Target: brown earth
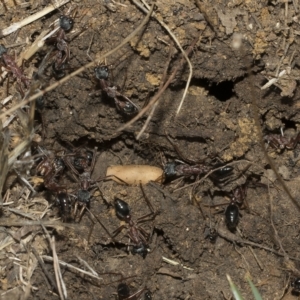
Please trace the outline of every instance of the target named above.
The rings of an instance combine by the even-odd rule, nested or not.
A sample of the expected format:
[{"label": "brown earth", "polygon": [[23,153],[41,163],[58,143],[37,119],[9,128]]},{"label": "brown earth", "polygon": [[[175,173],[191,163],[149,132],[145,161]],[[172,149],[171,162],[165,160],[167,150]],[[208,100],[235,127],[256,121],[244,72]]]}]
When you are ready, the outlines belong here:
[{"label": "brown earth", "polygon": [[[118,113],[112,100],[101,93],[92,69],[88,69],[43,96],[45,103],[42,113],[36,113],[36,140],[40,140],[40,146],[49,150],[58,151],[63,149],[61,141],[70,141],[74,146],[99,147],[93,178],[104,176],[107,166],[121,164],[140,164],[163,166],[162,160],[180,159],[166,137],[166,131],[185,156],[196,161],[203,160],[208,163],[240,161],[234,165],[234,177],[228,182],[218,184],[208,178],[195,186],[173,191],[195,181],[192,177],[163,185],[153,184],[145,185],[145,192],[158,214],[153,221],[143,223],[145,230],[153,233],[150,246],[151,251],[145,258],[129,253],[126,246],[128,240],[125,229],[118,237],[115,245],[97,222],[88,240],[92,223],[87,211],[79,223],[66,226],[59,221],[54,228],[47,227],[50,235],[55,237],[57,258],[79,268],[89,270],[80,263],[80,259],[86,261],[104,280],[97,280],[61,267],[69,299],[115,299],[120,276],[110,273],[122,273],[132,292],[144,287],[151,291],[153,299],[232,299],[226,274],[230,275],[246,300],[252,297],[246,277],[250,277],[264,299],[297,299],[291,295],[290,280],[299,275],[299,211],[284,191],[263,153],[257,130],[263,130],[263,135],[273,133],[279,134],[282,126],[287,137],[296,136],[300,122],[298,99],[300,95],[296,85],[299,70],[298,39],[299,30],[298,11],[292,3],[287,4],[263,1],[222,1],[202,2],[197,6],[194,1],[157,1],[156,13],[169,27],[185,51],[197,39],[190,57],[193,68],[193,77],[181,111],[175,116],[190,71],[187,64],[179,68],[175,78],[160,98],[158,106],[147,128],[139,141],[135,138],[145,122],[145,116],[122,132],[116,131],[130,119]],[[38,220],[44,210],[43,220],[53,220],[60,213],[54,203],[54,197],[41,188],[34,197],[17,181],[6,185],[3,193],[10,191],[1,219],[0,270],[1,299],[25,299],[26,283],[30,282],[32,287],[28,299],[58,299],[57,295],[46,284],[44,273],[32,252],[33,246],[40,255],[52,255],[48,241],[39,226],[21,226],[29,219],[8,209],[13,209],[34,215]],[[143,30],[121,49],[107,58],[105,63],[110,66],[112,82],[121,87],[121,92],[142,108],[158,91],[164,71],[169,61],[167,78],[183,57],[170,36],[153,17]],[[74,29],[81,32],[70,41],[71,55],[68,74],[114,48],[141,23],[145,15],[131,1],[121,1],[122,6],[112,1],[74,1],[70,7],[77,7]],[[91,212],[98,217],[110,234],[121,225],[111,204],[116,194],[130,204],[133,220],[150,212],[139,186],[123,186],[111,181],[99,183],[100,190],[94,191],[90,207]],[[247,195],[248,208],[241,211],[236,237],[285,254],[280,256],[262,248],[233,241],[232,233],[226,229],[223,206],[218,204],[229,203],[228,193],[238,186],[246,182],[247,178],[255,179],[256,184],[249,184]],[[292,195],[298,200],[298,149],[276,151],[269,146],[268,150]],[[61,13],[57,11],[21,29],[17,35],[5,37],[0,43],[8,44],[19,43],[47,28]],[[1,29],[39,10],[46,4],[41,1],[24,8],[4,0],[9,11],[2,10]],[[49,48],[45,47],[23,66],[29,76],[38,65]],[[275,78],[276,69],[289,71],[268,89],[259,90],[269,79]],[[78,187],[68,172],[60,179],[72,192]],[[253,98],[258,104],[261,129],[254,122]],[[212,244],[205,234],[215,227],[220,234]],[[48,68],[45,73],[45,87],[56,81]],[[232,41],[239,36],[243,37],[242,46],[234,50]],[[46,270],[54,277],[53,264],[45,261]],[[45,121],[46,136],[42,139],[41,114]],[[1,88],[1,99],[6,98],[6,80]],[[162,257],[178,262],[176,266],[164,262]],[[10,84],[9,93],[14,95],[16,84]],[[20,125],[16,119],[12,125],[17,133]],[[16,55],[25,50],[26,45],[15,49]],[[11,141],[11,150],[18,143]],[[23,273],[23,283],[20,279],[20,269]],[[11,226],[17,221],[20,226]]]}]

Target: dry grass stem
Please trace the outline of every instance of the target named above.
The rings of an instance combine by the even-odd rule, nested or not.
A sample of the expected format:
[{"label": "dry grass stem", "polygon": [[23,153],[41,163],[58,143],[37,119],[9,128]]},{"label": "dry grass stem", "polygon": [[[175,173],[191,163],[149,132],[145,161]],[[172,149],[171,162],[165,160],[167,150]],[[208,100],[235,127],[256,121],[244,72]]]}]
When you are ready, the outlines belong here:
[{"label": "dry grass stem", "polygon": [[[150,101],[147,106],[140,110],[140,112],[133,118],[124,125],[117,129],[118,132],[124,130],[130,126],[143,116],[148,110],[156,102],[172,81],[175,77],[177,72],[183,63],[184,61],[184,59],[182,59],[178,65],[174,70],[167,81],[166,81],[164,85],[158,92]],[[198,40],[198,38],[196,38],[192,43],[188,50],[187,51],[187,56],[190,53],[197,42]],[[1,118],[1,114],[0,116]]]},{"label": "dry grass stem", "polygon": [[71,0],[57,0],[55,6],[53,5],[52,4],[44,8],[43,10],[36,13],[22,20],[22,21],[11,24],[10,26],[1,30],[0,36],[5,36],[10,34],[33,22],[39,19],[44,16],[53,11],[59,7],[69,2]]},{"label": "dry grass stem", "polygon": [[53,263],[56,281],[57,286],[59,295],[60,295],[61,300],[63,300],[67,299],[67,294],[66,287],[63,280],[59,264],[55,246],[55,237],[53,236],[52,235],[51,244],[53,259]]},{"label": "dry grass stem", "polygon": [[[152,108],[147,118],[147,119],[139,133],[137,134],[136,139],[137,140],[139,140],[143,133],[146,129],[155,111],[155,110],[159,103],[159,99],[156,103],[154,103]],[[167,62],[163,73],[158,91],[163,88],[164,82],[166,78],[169,65],[171,61],[172,55],[172,50],[170,47],[168,62]]]},{"label": "dry grass stem", "polygon": [[[247,245],[258,248],[263,249],[270,252],[275,254],[281,257],[285,257],[285,255],[271,248],[249,241],[243,239],[239,237],[233,233],[228,230],[227,228],[223,227],[219,227],[217,230],[219,235],[223,238],[229,241],[234,243]],[[289,256],[289,259],[297,261],[300,261],[300,258]]]},{"label": "dry grass stem", "polygon": [[[104,279],[100,277],[95,275],[94,274],[78,268],[72,265],[60,260],[58,260],[58,263],[62,266],[68,268],[69,270],[76,271],[76,273],[80,273],[89,276],[98,280],[102,280]],[[43,255],[42,258],[43,259],[47,261],[53,262],[53,258],[52,257]]]},{"label": "dry grass stem", "polygon": [[[163,21],[159,19],[155,13],[153,13],[153,16],[157,21],[168,33],[174,41],[184,57],[187,62],[189,66],[189,74],[184,91],[182,98],[176,112],[176,115],[178,115],[180,111],[187,93],[192,78],[193,72],[192,64],[191,63],[188,57],[188,56],[181,46],[181,45],[176,37],[170,29]],[[132,0],[136,6],[137,6],[143,11],[147,14],[151,7],[147,4],[145,0],[141,0],[146,7],[147,9],[144,8],[138,1],[134,0]]]},{"label": "dry grass stem", "polygon": [[86,268],[90,270],[93,275],[99,277],[99,276],[96,271],[95,272],[86,261],[82,259],[77,255],[78,256],[76,256],[80,263],[84,265]]}]

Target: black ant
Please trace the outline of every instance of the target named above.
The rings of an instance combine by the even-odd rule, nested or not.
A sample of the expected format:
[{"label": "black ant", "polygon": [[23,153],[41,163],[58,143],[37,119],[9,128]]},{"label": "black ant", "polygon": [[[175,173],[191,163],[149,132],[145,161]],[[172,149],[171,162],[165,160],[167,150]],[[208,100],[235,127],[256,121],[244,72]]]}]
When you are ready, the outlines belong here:
[{"label": "black ant", "polygon": [[294,279],[291,283],[292,288],[293,288],[292,292],[295,294],[299,295],[300,291],[300,278],[298,278]]},{"label": "black ant", "polygon": [[23,98],[25,94],[22,85],[23,83],[24,85],[27,90],[30,86],[30,82],[31,83],[30,79],[25,76],[22,70],[17,64],[15,60],[11,55],[7,54],[7,48],[2,44],[0,44],[0,57],[2,60],[5,68],[8,72],[12,73],[14,78],[16,78],[18,84],[18,88],[20,93]]},{"label": "black ant", "polygon": [[239,220],[239,207],[242,207],[246,198],[247,188],[247,183],[244,183],[246,184],[237,187],[232,191],[231,196],[231,201],[230,203],[227,207],[225,211],[225,219],[227,227],[231,230],[235,230],[238,224]]},{"label": "black ant", "polygon": [[[230,194],[230,204],[226,207],[225,212],[225,221],[227,226],[229,230],[234,231],[236,228],[239,222],[239,208],[243,208],[245,205],[246,193],[247,195],[248,181],[244,184],[236,187]],[[210,227],[209,229],[211,231],[205,235],[210,239],[214,240],[216,236],[215,234],[215,230]],[[210,204],[209,207],[213,207],[222,205],[226,205],[227,203],[223,204],[220,204],[211,206]],[[211,233],[212,230],[212,235]]]},{"label": "black ant", "polygon": [[83,172],[92,165],[94,155],[93,151],[88,150],[83,148],[77,148],[79,149],[75,149],[74,152],[69,155],[68,154],[65,156],[65,160],[69,163],[72,164],[75,169],[79,172]]},{"label": "black ant", "polygon": [[[73,212],[74,218],[76,218],[78,206],[82,207],[77,220],[80,220],[85,210],[89,205],[91,196],[89,191],[99,180],[91,180],[91,174],[95,166],[96,160],[96,155],[97,147],[95,147],[93,152],[85,150],[83,157],[81,151],[74,153],[74,157],[66,155],[64,160],[71,171],[78,177],[74,177],[79,184],[79,189],[77,190],[75,206]],[[81,149],[82,151],[85,149]],[[72,157],[72,159],[69,158]]]},{"label": "black ant", "polygon": [[116,214],[118,218],[126,222],[128,226],[124,225],[121,226],[113,232],[113,237],[117,236],[124,228],[127,228],[127,233],[129,237],[130,241],[129,246],[132,246],[132,254],[139,254],[144,257],[149,251],[149,247],[148,249],[150,236],[142,227],[141,228],[138,224],[146,221],[145,218],[151,217],[150,220],[153,220],[157,214],[154,210],[151,204],[146,197],[143,189],[141,186],[147,204],[151,211],[150,213],[137,219],[136,222],[132,220],[132,216],[130,212],[130,208],[128,204],[124,201],[118,198],[115,198],[114,203]]},{"label": "black ant", "polygon": [[205,230],[204,235],[205,233],[205,239],[208,239],[211,243],[215,243],[218,236],[217,230],[214,228],[210,228],[206,227]]},{"label": "black ant", "polygon": [[45,188],[53,192],[57,193],[65,189],[57,183],[55,179],[62,173],[65,168],[65,164],[63,159],[62,156],[56,156],[52,153],[50,153],[50,156],[46,155],[36,168],[36,171],[37,175],[42,176],[44,181],[44,184]]},{"label": "black ant", "polygon": [[202,163],[191,160],[184,156],[179,149],[173,142],[168,135],[165,135],[175,150],[177,154],[184,162],[179,161],[177,160],[166,163],[164,167],[164,175],[166,180],[178,177],[184,177],[199,176],[204,175],[208,173],[212,170],[218,168],[220,168],[213,172],[211,176],[214,179],[222,179],[226,177],[232,173],[234,167],[228,166],[221,167],[223,166],[220,163],[212,167],[206,165]]},{"label": "black ant", "polygon": [[96,78],[99,80],[101,90],[105,92],[109,98],[111,98],[114,100],[116,107],[118,111],[125,115],[130,116],[137,114],[139,110],[137,106],[127,97],[122,94],[118,91],[118,87],[111,84],[108,80],[109,74],[109,70],[107,66],[99,66],[94,69]]},{"label": "black ant", "polygon": [[[143,288],[139,290],[133,294],[130,294],[130,290],[128,285],[125,283],[120,283],[117,288],[118,300],[137,300],[142,298],[139,298],[145,290],[145,288]],[[150,291],[146,291],[144,295],[144,300],[152,300],[152,296]]]},{"label": "black ant", "polygon": [[298,133],[295,137],[291,138],[286,137],[283,135],[283,131],[281,127],[281,134],[269,134],[264,136],[264,141],[273,148],[279,151],[283,151],[284,149],[291,150],[295,149],[297,145],[300,141],[300,133]]},{"label": "black ant", "polygon": [[47,39],[47,43],[50,44],[55,44],[56,49],[57,49],[56,53],[56,57],[54,62],[52,65],[52,69],[54,76],[58,79],[59,79],[65,76],[64,70],[66,65],[70,58],[70,52],[69,41],[66,35],[66,33],[70,31],[72,28],[74,23],[73,19],[64,15],[61,15],[59,19],[59,28],[55,36],[53,36]]}]

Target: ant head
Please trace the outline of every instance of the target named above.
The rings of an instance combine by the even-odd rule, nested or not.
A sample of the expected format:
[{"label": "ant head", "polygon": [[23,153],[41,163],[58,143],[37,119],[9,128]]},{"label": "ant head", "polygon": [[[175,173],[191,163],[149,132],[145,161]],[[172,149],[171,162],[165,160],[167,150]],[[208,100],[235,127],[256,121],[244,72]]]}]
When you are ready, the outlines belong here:
[{"label": "ant head", "polygon": [[170,178],[174,176],[176,176],[176,172],[175,167],[179,164],[174,161],[170,161],[172,162],[167,162],[164,167],[164,175],[166,178],[166,179]]},{"label": "ant head", "polygon": [[125,101],[119,101],[119,103],[117,105],[120,111],[124,114],[128,116],[130,116],[136,114],[138,111],[137,107],[130,102],[125,99]]},{"label": "ant head", "polygon": [[300,291],[300,278],[297,278],[291,282],[291,285],[293,289],[293,291],[299,293]]},{"label": "ant head", "polygon": [[89,191],[88,191],[84,189],[80,189],[79,191],[78,189],[77,196],[77,200],[82,203],[89,204],[90,200],[90,195]]},{"label": "ant head", "polygon": [[150,291],[147,291],[144,296],[144,299],[147,300],[151,300],[152,299],[152,295]]},{"label": "ant head", "polygon": [[72,19],[64,15],[61,15],[59,19],[59,24],[60,28],[64,30],[64,31],[68,31],[72,29],[74,23]]},{"label": "ant head", "polygon": [[0,44],[0,58],[2,55],[3,54],[7,52],[7,48],[2,44]]},{"label": "ant head", "polygon": [[142,244],[135,246],[133,246],[132,250],[132,254],[137,254],[141,255],[144,259],[146,256],[150,251],[150,249],[146,246],[148,245],[146,245],[142,243]]},{"label": "ant head", "polygon": [[93,153],[94,155],[93,151],[91,151],[87,150],[86,153],[86,158],[89,162],[90,164],[92,162],[93,158]]},{"label": "ant head", "polygon": [[96,78],[100,80],[102,79],[107,80],[109,76],[109,71],[108,66],[104,66],[106,65],[103,66],[95,67],[94,71],[95,71]]},{"label": "ant head", "polygon": [[125,220],[129,220],[130,218],[130,209],[128,204],[124,201],[116,197],[114,201],[115,208],[116,214],[120,219]]}]

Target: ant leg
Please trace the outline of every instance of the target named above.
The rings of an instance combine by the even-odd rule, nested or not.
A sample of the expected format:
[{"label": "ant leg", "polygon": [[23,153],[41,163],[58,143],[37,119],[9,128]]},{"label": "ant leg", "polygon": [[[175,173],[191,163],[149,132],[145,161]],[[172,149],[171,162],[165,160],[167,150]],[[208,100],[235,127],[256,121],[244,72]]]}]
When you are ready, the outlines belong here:
[{"label": "ant leg", "polygon": [[76,174],[78,176],[80,176],[79,172],[77,171],[70,161],[70,157],[69,155],[65,155],[63,158],[63,160],[67,166],[72,172],[71,175],[76,182],[79,182],[78,178],[73,174]]},{"label": "ant leg", "polygon": [[184,155],[182,153],[177,146],[171,139],[167,132],[165,132],[167,138],[170,143],[173,147],[179,157],[186,162],[190,164],[196,164],[205,163],[202,161],[195,161],[188,158]]},{"label": "ant leg", "polygon": [[78,219],[78,221],[79,223],[81,219],[86,208],[86,207],[85,203],[84,205],[82,205],[81,211],[80,211]]},{"label": "ant leg", "polygon": [[9,91],[9,76],[7,76],[7,80],[6,91],[6,97],[8,97]]},{"label": "ant leg", "polygon": [[141,183],[140,182],[140,187],[142,191],[144,198],[149,208],[154,215],[155,211],[145,192],[145,191]]},{"label": "ant leg", "polygon": [[91,236],[95,226],[95,223],[89,214],[90,221],[91,220],[92,221],[92,225],[89,232],[87,241],[89,244]]},{"label": "ant leg", "polygon": [[78,201],[76,201],[74,207],[73,214],[72,212],[73,216],[74,221],[75,220],[77,212],[78,206]]},{"label": "ant leg", "polygon": [[120,227],[116,229],[113,233],[113,237],[115,237],[125,228],[127,228],[126,225],[121,225]]},{"label": "ant leg", "polygon": [[90,172],[91,174],[95,166],[96,162],[96,155],[98,147],[95,147],[93,151],[93,156],[90,168]]},{"label": "ant leg", "polygon": [[[150,213],[143,216],[137,219],[137,223],[145,222],[151,220],[153,220],[159,212],[154,210],[154,209],[146,194],[142,185],[141,183],[140,186],[140,187],[142,191],[144,198],[151,212]],[[149,217],[151,217],[150,216],[152,217],[146,220],[145,219]]]},{"label": "ant leg", "polygon": [[90,215],[94,217],[101,226],[106,232],[111,239],[114,244],[115,240],[114,242],[114,236],[111,235],[107,229],[96,215],[94,215],[86,206],[85,208],[89,213]]}]

